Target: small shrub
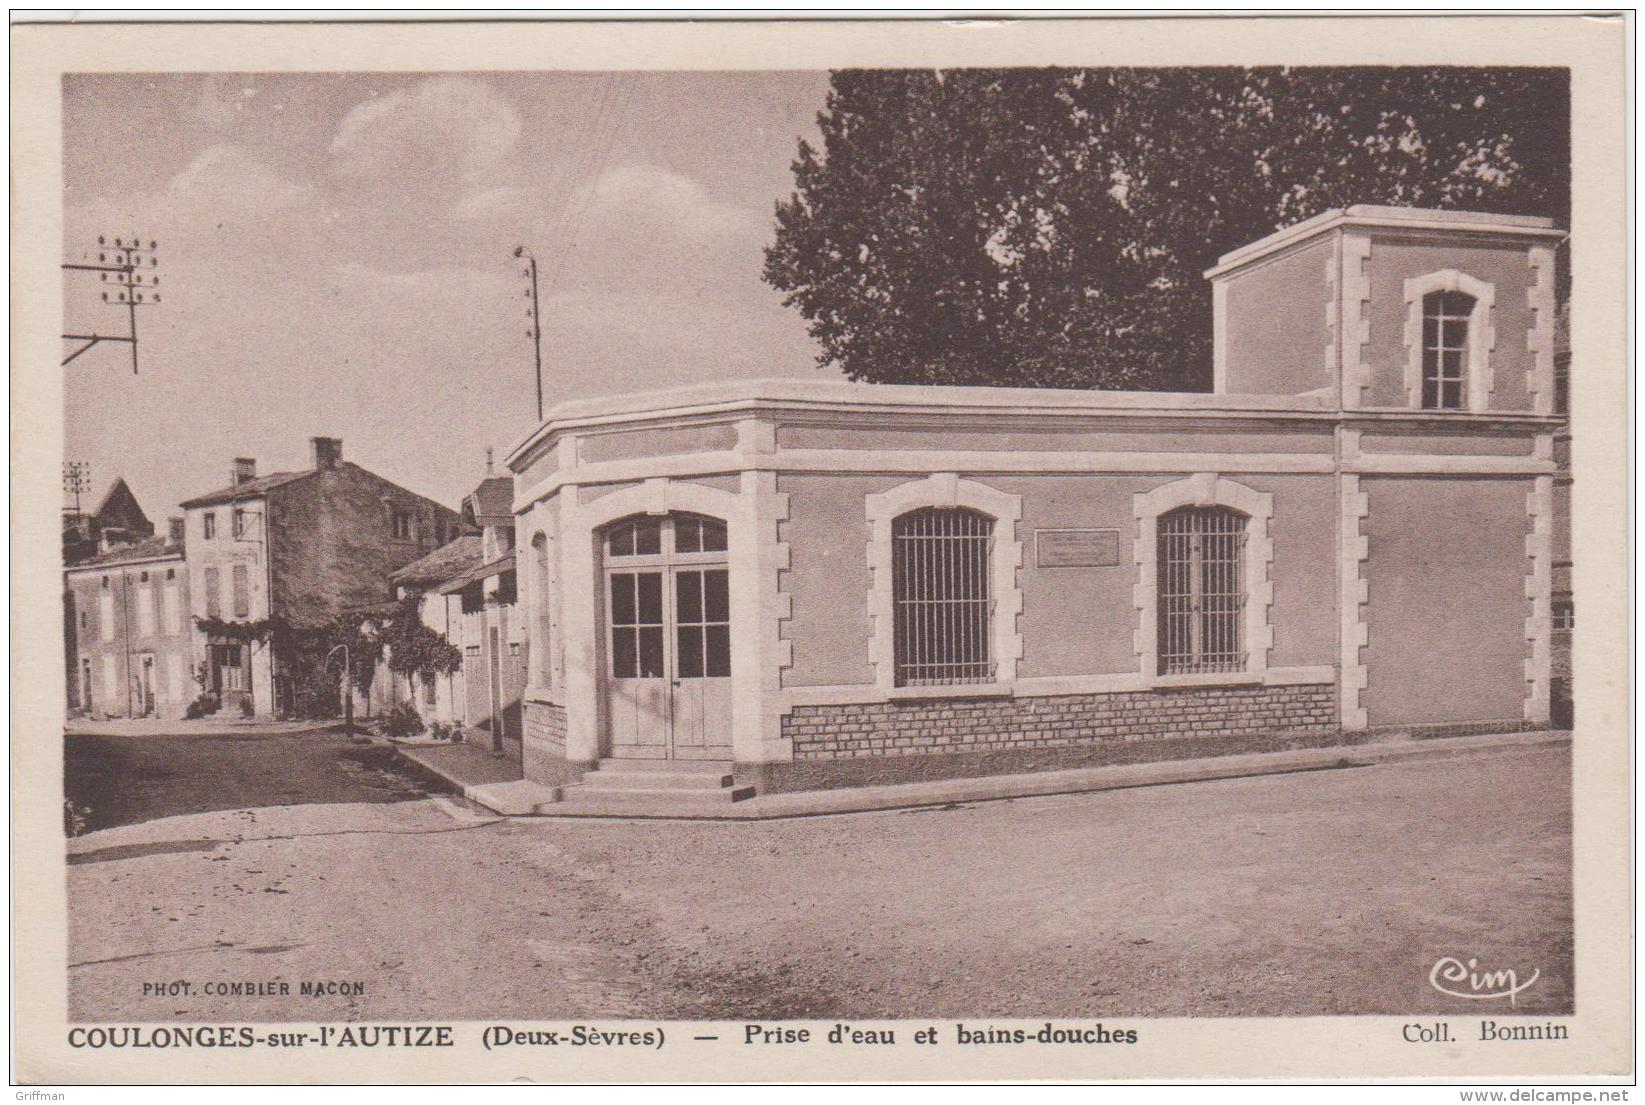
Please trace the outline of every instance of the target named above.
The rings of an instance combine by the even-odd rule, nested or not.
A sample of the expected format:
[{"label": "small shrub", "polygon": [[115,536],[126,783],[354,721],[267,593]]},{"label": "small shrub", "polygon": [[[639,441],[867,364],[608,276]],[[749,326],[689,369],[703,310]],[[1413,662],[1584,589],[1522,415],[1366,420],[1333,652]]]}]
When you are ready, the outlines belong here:
[{"label": "small shrub", "polygon": [[424,731],[425,727],[422,719],[414,707],[408,702],[402,702],[394,707],[385,717],[383,727],[384,734],[393,738],[406,738],[418,735]]},{"label": "small shrub", "polygon": [[192,720],[199,719],[210,714],[215,714],[220,708],[220,702],[218,698],[208,692],[203,692],[185,709],[185,718]]},{"label": "small shrub", "polygon": [[64,826],[66,837],[76,837],[86,832],[87,818],[91,811],[89,807],[76,806],[71,800],[64,798]]},{"label": "small shrub", "polygon": [[435,722],[429,726],[428,730],[429,734],[433,739],[442,741],[450,739],[452,728],[449,724],[442,722]]},{"label": "small shrub", "polygon": [[449,740],[453,743],[464,743],[466,739],[466,733],[460,724],[452,723]]},{"label": "small shrub", "polygon": [[249,697],[243,697],[240,701],[240,711],[242,716],[246,718],[250,718],[255,716],[254,705]]}]

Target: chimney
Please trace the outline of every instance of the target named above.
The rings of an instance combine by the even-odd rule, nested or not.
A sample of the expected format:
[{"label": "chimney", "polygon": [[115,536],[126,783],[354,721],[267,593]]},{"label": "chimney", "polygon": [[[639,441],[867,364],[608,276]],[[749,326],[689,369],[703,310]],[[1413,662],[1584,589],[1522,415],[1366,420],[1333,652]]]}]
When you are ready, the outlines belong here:
[{"label": "chimney", "polygon": [[342,460],[342,441],[338,438],[316,436],[311,438],[311,449],[312,469],[334,468]]},{"label": "chimney", "polygon": [[493,455],[493,450],[490,446],[485,449],[485,476],[489,478],[493,475],[494,470]]},{"label": "chimney", "polygon": [[256,463],[255,458],[239,457],[232,460],[231,475],[231,486],[238,486],[256,478]]},{"label": "chimney", "polygon": [[170,516],[168,520],[168,544],[174,546],[180,546],[184,544],[185,538],[185,519],[180,516]]}]

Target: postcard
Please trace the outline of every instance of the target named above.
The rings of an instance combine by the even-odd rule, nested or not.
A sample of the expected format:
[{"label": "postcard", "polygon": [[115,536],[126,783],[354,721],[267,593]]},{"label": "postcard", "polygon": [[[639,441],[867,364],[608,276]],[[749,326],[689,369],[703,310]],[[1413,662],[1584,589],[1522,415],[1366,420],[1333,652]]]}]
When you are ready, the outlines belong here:
[{"label": "postcard", "polygon": [[1627,434],[1625,16],[1408,16],[21,24],[13,27],[12,650],[15,1079],[25,1084],[1273,1080],[1626,1081],[1632,1074]]}]

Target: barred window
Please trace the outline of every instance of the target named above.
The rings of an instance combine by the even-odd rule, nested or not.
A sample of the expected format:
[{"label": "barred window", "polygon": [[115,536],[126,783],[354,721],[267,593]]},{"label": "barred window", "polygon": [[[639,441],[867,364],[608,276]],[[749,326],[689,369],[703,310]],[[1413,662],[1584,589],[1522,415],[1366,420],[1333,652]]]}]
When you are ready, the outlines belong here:
[{"label": "barred window", "polygon": [[991,649],[992,609],[989,578],[992,541],[992,519],[965,508],[923,508],[898,516],[893,523],[893,572],[895,685],[900,686],[929,686],[992,682],[995,670]]},{"label": "barred window", "polygon": [[1552,629],[1556,632],[1569,633],[1573,631],[1575,623],[1574,604],[1571,600],[1554,601],[1551,608],[1552,616]]},{"label": "barred window", "polygon": [[1158,521],[1158,591],[1159,675],[1237,672],[1245,669],[1246,660],[1244,634],[1246,516],[1224,507],[1186,507],[1166,513]]},{"label": "barred window", "polygon": [[1464,367],[1469,337],[1469,328],[1475,300],[1462,292],[1434,292],[1423,299],[1423,360],[1422,405],[1424,409],[1460,409],[1464,407]]}]

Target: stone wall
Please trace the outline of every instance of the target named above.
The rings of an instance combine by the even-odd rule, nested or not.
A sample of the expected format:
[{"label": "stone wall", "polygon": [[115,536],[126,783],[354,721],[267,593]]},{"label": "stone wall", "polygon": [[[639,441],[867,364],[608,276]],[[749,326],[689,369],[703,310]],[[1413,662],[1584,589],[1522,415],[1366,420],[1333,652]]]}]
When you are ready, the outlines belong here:
[{"label": "stone wall", "polygon": [[[458,513],[346,461],[319,471],[270,491],[270,545],[273,562],[273,612],[299,624],[320,624],[356,607],[387,601],[393,596],[388,574],[434,550],[437,525],[449,535],[460,519]],[[411,538],[395,539],[392,528],[395,509],[412,514]]]}]

